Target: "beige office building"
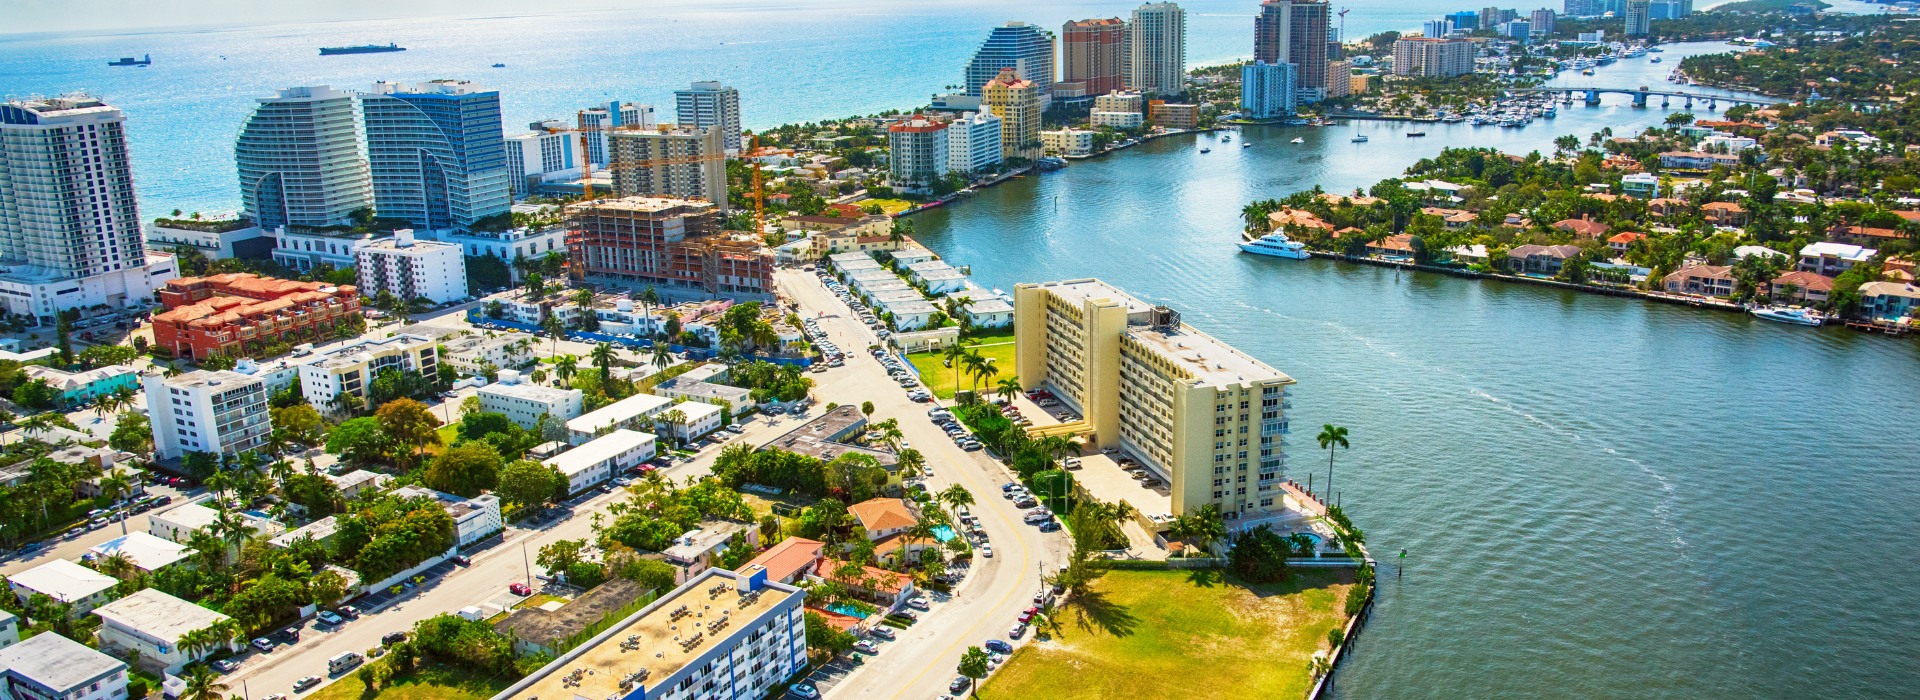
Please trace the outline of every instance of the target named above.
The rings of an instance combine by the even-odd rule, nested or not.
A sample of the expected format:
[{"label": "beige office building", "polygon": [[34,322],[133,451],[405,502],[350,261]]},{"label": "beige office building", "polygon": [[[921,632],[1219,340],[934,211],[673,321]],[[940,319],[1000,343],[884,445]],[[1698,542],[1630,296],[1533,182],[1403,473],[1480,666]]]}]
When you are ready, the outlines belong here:
[{"label": "beige office building", "polygon": [[1039,89],[1032,81],[1021,78],[1013,69],[1007,68],[983,87],[983,108],[1002,120],[1002,157],[1032,159],[1040,154],[1041,141],[1039,135],[1042,119],[1042,107]]},{"label": "beige office building", "polygon": [[1280,484],[1284,480],[1282,438],[1287,431],[1286,409],[1293,378],[1183,323],[1171,308],[1151,306],[1097,279],[1017,284],[1015,292],[1016,370],[1024,388],[1046,387],[1085,418],[1080,424],[1041,431],[1083,433],[1098,447],[1120,447],[1170,484],[1172,513],[1187,513],[1207,503],[1216,503],[1230,521],[1281,508]]}]

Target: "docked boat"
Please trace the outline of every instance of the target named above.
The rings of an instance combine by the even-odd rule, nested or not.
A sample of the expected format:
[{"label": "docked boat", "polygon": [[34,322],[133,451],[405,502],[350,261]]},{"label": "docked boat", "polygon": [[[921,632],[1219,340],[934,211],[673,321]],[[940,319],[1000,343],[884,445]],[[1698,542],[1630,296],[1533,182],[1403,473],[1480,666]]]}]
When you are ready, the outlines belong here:
[{"label": "docked boat", "polygon": [[1296,259],[1307,259],[1312,256],[1304,250],[1304,244],[1289,239],[1284,232],[1274,232],[1248,242],[1241,243],[1239,247],[1242,251],[1258,255]]},{"label": "docked boat", "polygon": [[1289,142],[1295,144],[1300,144],[1304,143],[1304,138],[1300,137],[1296,137]]},{"label": "docked boat", "polygon": [[1590,68],[1582,70],[1582,75],[1587,76],[1593,76],[1595,73],[1594,69]]},{"label": "docked boat", "polygon": [[1796,325],[1813,326],[1819,326],[1824,323],[1825,317],[1817,311],[1795,306],[1766,306],[1751,309],[1750,313],[1759,318],[1772,321]]},{"label": "docked boat", "polygon": [[1413,131],[1411,132],[1407,132],[1406,136],[1410,138],[1421,137],[1427,136],[1424,131]]},{"label": "docked boat", "polygon": [[1355,135],[1351,140],[1352,142],[1357,143],[1364,143],[1368,142],[1368,137],[1365,135]]},{"label": "docked boat", "polygon": [[494,68],[503,68],[507,66],[503,63],[496,63],[491,65]]},{"label": "docked boat", "polygon": [[109,62],[106,65],[117,67],[125,67],[129,66],[140,67],[145,67],[151,64],[150,54],[145,54],[141,59],[135,59],[131,57],[122,57],[115,61]]}]

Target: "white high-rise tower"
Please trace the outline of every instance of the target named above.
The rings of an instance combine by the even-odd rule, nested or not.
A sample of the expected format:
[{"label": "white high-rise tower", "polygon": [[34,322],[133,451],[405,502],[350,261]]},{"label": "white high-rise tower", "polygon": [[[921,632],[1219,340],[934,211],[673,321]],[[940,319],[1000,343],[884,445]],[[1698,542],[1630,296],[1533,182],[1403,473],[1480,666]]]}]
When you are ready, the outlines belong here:
[{"label": "white high-rise tower", "polygon": [[374,206],[368,163],[360,150],[361,131],[353,93],[322,86],[282,89],[273,97],[261,98],[236,141],[235,151],[244,212],[255,224],[269,230],[279,226],[319,227],[347,222],[354,211]]},{"label": "white high-rise tower", "polygon": [[742,134],[739,92],[716,81],[693,82],[689,89],[676,91],[676,119],[678,126],[715,129],[720,130],[724,147],[728,154],[738,154],[742,147]]}]

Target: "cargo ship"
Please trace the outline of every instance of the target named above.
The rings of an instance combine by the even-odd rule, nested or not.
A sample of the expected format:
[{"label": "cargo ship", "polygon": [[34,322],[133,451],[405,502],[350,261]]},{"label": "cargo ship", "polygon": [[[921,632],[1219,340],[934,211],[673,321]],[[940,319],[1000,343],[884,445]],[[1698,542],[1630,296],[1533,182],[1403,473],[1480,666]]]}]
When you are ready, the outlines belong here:
[{"label": "cargo ship", "polygon": [[386,45],[367,45],[340,47],[321,47],[319,50],[320,56],[393,52],[406,51],[405,47],[399,47],[393,43]]},{"label": "cargo ship", "polygon": [[135,59],[131,57],[122,57],[115,61],[109,62],[106,65],[113,66],[135,66],[144,67],[151,64],[150,54],[146,54],[140,59]]}]

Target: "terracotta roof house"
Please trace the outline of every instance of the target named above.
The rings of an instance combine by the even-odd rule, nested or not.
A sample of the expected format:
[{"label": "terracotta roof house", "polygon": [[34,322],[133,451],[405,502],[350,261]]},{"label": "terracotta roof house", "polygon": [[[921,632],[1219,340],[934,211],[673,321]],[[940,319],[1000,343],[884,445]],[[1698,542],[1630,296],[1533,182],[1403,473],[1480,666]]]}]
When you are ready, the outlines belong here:
[{"label": "terracotta roof house", "polygon": [[1366,250],[1368,254],[1385,258],[1410,258],[1415,253],[1411,244],[1412,236],[1404,233],[1387,237],[1368,244]]},{"label": "terracotta roof house", "polygon": [[846,509],[859,523],[866,532],[869,540],[879,540],[891,535],[901,533],[919,523],[919,518],[902,498],[873,498],[850,506]]},{"label": "terracotta roof house", "polygon": [[1554,223],[1550,226],[1555,229],[1572,233],[1579,238],[1596,239],[1606,235],[1607,227],[1604,223],[1584,218],[1580,219],[1565,219]]},{"label": "terracotta roof house", "polygon": [[1269,214],[1268,219],[1272,230],[1279,231],[1290,225],[1294,226],[1320,229],[1324,231],[1331,231],[1334,227],[1330,224],[1320,219],[1316,215],[1309,211],[1287,208],[1283,208]]},{"label": "terracotta roof house", "polygon": [[1770,284],[1770,295],[1777,299],[1783,298],[1803,302],[1823,302],[1829,299],[1833,286],[1833,278],[1813,272],[1803,271],[1792,271],[1775,278]]},{"label": "terracotta roof house", "polygon": [[768,580],[791,584],[801,579],[812,570],[823,554],[825,546],[822,542],[800,537],[790,537],[774,545],[750,561],[747,565],[759,565],[766,569]]},{"label": "terracotta roof house", "polygon": [[1569,245],[1546,246],[1529,244],[1515,247],[1508,251],[1508,257],[1513,270],[1525,274],[1548,275],[1557,274],[1567,259],[1577,255],[1581,252],[1579,246]]},{"label": "terracotta roof house", "polygon": [[1733,295],[1735,282],[1731,272],[1731,266],[1693,265],[1669,274],[1663,278],[1663,289],[1670,293],[1727,298]]},{"label": "terracotta roof house", "polygon": [[882,539],[875,543],[874,555],[879,559],[884,560],[898,553],[902,553],[910,559],[916,556],[920,551],[931,548],[938,548],[942,545],[939,540],[932,538],[914,538],[904,534],[897,534]]},{"label": "terracotta roof house", "polygon": [[1621,232],[1607,239],[1608,246],[1618,254],[1625,254],[1632,244],[1636,241],[1642,240],[1646,238],[1645,234],[1634,232]]},{"label": "terracotta roof house", "polygon": [[1701,206],[1702,213],[1707,223],[1717,226],[1738,227],[1746,225],[1748,211],[1736,203],[1726,202],[1713,202]]},{"label": "terracotta roof house", "polygon": [[1362,195],[1345,195],[1333,193],[1320,193],[1319,199],[1333,206],[1339,206],[1343,200],[1355,207],[1369,207],[1380,202],[1379,198]]},{"label": "terracotta roof house", "polygon": [[914,589],[911,576],[871,566],[862,566],[860,575],[856,577],[841,577],[837,571],[847,562],[831,559],[821,559],[813,578],[838,583],[851,590],[891,604],[912,596]]},{"label": "terracotta roof house", "polygon": [[1916,261],[1912,258],[1901,256],[1890,256],[1883,261],[1883,271],[1904,271],[1908,273],[1912,273],[1916,272]]},{"label": "terracotta roof house", "polygon": [[1656,198],[1648,201],[1647,209],[1648,215],[1659,217],[1671,216],[1686,211],[1686,205],[1684,201],[1676,198]]},{"label": "terracotta roof house", "polygon": [[1906,238],[1905,233],[1896,229],[1858,226],[1854,225],[1837,225],[1829,229],[1829,236],[1830,240],[1850,243],[1858,245],[1883,245],[1889,241],[1898,240]]}]

